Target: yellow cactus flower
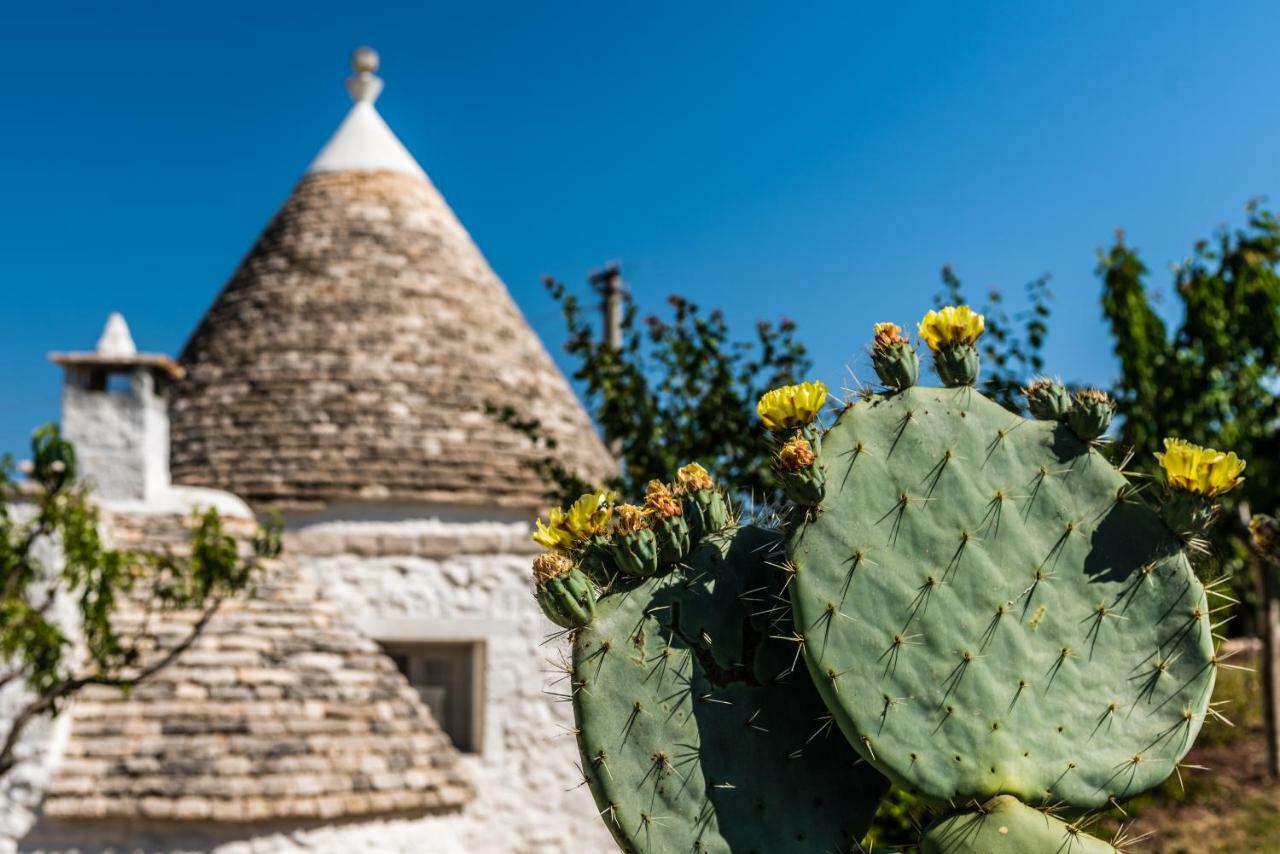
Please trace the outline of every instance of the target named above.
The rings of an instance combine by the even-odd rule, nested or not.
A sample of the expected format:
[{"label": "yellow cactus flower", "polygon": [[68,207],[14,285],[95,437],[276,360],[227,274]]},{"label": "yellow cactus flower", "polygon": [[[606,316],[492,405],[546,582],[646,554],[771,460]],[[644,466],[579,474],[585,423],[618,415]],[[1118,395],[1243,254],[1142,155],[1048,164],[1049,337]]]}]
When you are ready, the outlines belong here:
[{"label": "yellow cactus flower", "polygon": [[620,534],[628,534],[636,532],[644,528],[647,523],[647,516],[644,508],[631,504],[623,504],[615,508],[614,515],[614,531]]},{"label": "yellow cactus flower", "polygon": [[1205,448],[1180,439],[1166,438],[1164,442],[1165,452],[1155,454],[1166,474],[1166,481],[1170,488],[1212,498],[1229,492],[1244,480],[1240,475],[1246,465],[1245,461],[1238,458],[1234,453],[1223,453],[1211,448]]},{"label": "yellow cactus flower", "polygon": [[542,547],[561,552],[572,550],[592,537],[606,531],[612,511],[612,494],[601,492],[584,494],[572,504],[567,511],[557,508],[550,511],[548,523],[538,518],[535,532],[532,536],[533,541]]},{"label": "yellow cactus flower", "polygon": [[651,515],[661,518],[668,518],[682,515],[682,507],[681,503],[669,486],[658,480],[652,480],[647,484],[645,500],[645,509]]},{"label": "yellow cactus flower", "polygon": [[797,435],[785,443],[778,453],[778,464],[781,471],[788,473],[793,473],[809,467],[815,460],[816,456],[810,444],[803,436]]},{"label": "yellow cactus flower", "polygon": [[596,492],[583,495],[572,504],[565,515],[565,526],[576,541],[581,542],[605,531],[612,513],[612,495],[604,492]]},{"label": "yellow cactus flower", "polygon": [[896,344],[906,341],[901,329],[897,324],[887,322],[874,324],[873,351],[883,351]]},{"label": "yellow cactus flower", "polygon": [[686,493],[691,493],[706,490],[714,489],[714,483],[707,470],[695,461],[679,469],[677,476],[677,482],[681,490]]},{"label": "yellow cactus flower", "polygon": [[962,305],[945,307],[936,311],[929,311],[918,326],[918,333],[933,352],[961,345],[973,345],[985,330],[985,321],[983,316]]},{"label": "yellow cactus flower", "polygon": [[544,585],[549,581],[567,574],[574,568],[572,560],[564,555],[554,552],[548,552],[540,555],[534,559],[532,568],[533,578],[538,586]]},{"label": "yellow cactus flower", "polygon": [[575,544],[574,536],[565,527],[565,514],[560,508],[551,509],[548,522],[544,523],[540,517],[536,522],[536,529],[532,537],[534,542],[545,548],[557,551],[567,551],[573,548]]},{"label": "yellow cactus flower", "polygon": [[803,427],[814,421],[825,403],[828,391],[824,383],[820,381],[814,381],[778,388],[765,393],[760,399],[757,406],[757,412],[765,427],[771,431],[779,431]]}]

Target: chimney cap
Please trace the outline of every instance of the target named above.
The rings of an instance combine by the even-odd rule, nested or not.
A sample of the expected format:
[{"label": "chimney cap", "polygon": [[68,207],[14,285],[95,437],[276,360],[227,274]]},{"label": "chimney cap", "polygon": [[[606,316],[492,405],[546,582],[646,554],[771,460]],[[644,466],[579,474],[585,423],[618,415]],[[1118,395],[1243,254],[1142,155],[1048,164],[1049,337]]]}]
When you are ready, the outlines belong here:
[{"label": "chimney cap", "polygon": [[186,371],[167,355],[156,353],[139,353],[123,315],[118,312],[112,312],[107,319],[94,351],[55,352],[48,355],[50,362],[66,367],[82,366],[124,369],[135,367],[148,367],[162,372],[174,379],[181,379]]}]

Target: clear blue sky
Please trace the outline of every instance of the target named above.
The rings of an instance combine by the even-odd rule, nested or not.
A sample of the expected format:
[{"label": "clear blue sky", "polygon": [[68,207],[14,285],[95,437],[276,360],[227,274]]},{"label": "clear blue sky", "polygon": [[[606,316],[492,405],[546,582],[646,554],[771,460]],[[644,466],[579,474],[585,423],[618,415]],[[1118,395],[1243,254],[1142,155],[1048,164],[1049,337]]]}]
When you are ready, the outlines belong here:
[{"label": "clear blue sky", "polygon": [[1051,272],[1059,300],[1049,350],[1053,373],[1104,382],[1114,369],[1098,308],[1095,251],[1121,225],[1166,286],[1168,266],[1219,223],[1239,223],[1248,197],[1275,192],[1280,151],[1280,5],[1269,3],[488,3],[44,3],[9,4],[3,13],[5,118],[0,141],[0,277],[5,309],[0,345],[0,450],[23,451],[30,428],[57,415],[59,373],[44,361],[47,350],[91,347],[109,310],[124,311],[142,348],[176,353],[231,271],[349,106],[342,87],[350,48],[368,42],[383,54],[381,112],[442,189],[544,339],[557,351],[561,328],[538,278],[550,272],[575,283],[606,259],[621,258],[639,300],[655,306],[671,291],[723,309],[744,331],[760,316],[796,318],[824,377],[838,384],[844,365],[860,355],[873,320],[913,321],[928,305],[942,264],[951,261],[971,288],[1020,290],[1028,279]]}]

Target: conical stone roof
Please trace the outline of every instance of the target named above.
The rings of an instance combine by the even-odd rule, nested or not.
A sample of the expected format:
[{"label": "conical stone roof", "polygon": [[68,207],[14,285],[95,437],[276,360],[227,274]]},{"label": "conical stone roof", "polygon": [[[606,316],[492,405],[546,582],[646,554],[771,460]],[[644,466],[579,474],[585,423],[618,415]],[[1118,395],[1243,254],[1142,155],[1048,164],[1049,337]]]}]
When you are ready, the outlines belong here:
[{"label": "conical stone roof", "polygon": [[307,506],[342,500],[423,501],[536,508],[546,505],[546,486],[526,463],[545,454],[486,412],[508,406],[525,418],[537,418],[557,443],[561,463],[585,477],[598,479],[614,466],[576,397],[506,290],[437,189],[377,113],[371,102],[382,86],[367,55],[358,55],[349,88],[357,102],[207,312],[180,357],[188,377],[174,388],[172,408],[172,469],[175,482],[226,489],[262,505]]},{"label": "conical stone roof", "polygon": [[[72,708],[69,739],[43,804],[46,817],[57,820],[147,819],[231,822],[358,817],[378,814],[455,812],[474,797],[458,754],[415,691],[373,641],[360,635],[288,557],[269,566],[252,598],[225,601],[192,644],[176,660],[127,694],[108,686],[87,687]],[[140,551],[183,551],[189,535],[190,516],[115,513],[104,518],[114,545]],[[167,612],[161,617],[143,608],[125,607],[117,618],[127,632],[146,626],[155,646],[147,655],[162,656],[190,631],[198,612]],[[255,528],[252,520],[226,518],[227,530],[245,540]]]}]

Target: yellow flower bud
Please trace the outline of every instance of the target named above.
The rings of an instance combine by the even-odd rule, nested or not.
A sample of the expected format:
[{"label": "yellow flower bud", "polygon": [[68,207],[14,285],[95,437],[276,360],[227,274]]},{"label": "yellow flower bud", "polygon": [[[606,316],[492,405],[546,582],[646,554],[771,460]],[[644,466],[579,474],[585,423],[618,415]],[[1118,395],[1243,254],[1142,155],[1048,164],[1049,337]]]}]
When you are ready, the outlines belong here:
[{"label": "yellow flower bud", "polygon": [[787,473],[797,472],[812,465],[816,458],[815,454],[810,444],[803,436],[797,435],[785,443],[778,453],[778,462],[780,470]]},{"label": "yellow flower bud", "polygon": [[681,490],[686,493],[691,493],[705,490],[714,489],[714,483],[707,470],[695,461],[679,469],[677,476],[677,482]]},{"label": "yellow flower bud", "polygon": [[669,486],[658,480],[651,480],[646,487],[645,508],[650,515],[662,518],[666,518],[683,515],[682,505]]},{"label": "yellow flower bud", "polygon": [[892,346],[906,341],[901,329],[896,323],[874,323],[874,335],[872,347],[874,351],[881,351],[886,350]]},{"label": "yellow flower bud", "polygon": [[632,504],[623,504],[614,509],[614,530],[620,534],[629,534],[643,529],[647,523],[647,518],[644,509]]}]

